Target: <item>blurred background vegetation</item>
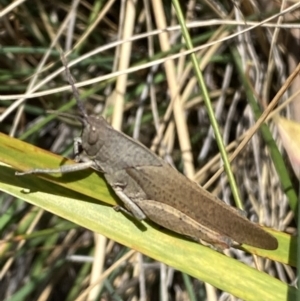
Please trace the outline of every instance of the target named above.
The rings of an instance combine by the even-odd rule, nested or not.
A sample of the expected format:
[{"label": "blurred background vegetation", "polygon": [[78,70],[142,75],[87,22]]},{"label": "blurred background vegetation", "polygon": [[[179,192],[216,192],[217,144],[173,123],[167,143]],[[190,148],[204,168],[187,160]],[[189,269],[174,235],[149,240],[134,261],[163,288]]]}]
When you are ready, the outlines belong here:
[{"label": "blurred background vegetation", "polygon": [[[0,0],[0,131],[4,133],[69,158],[73,158],[73,138],[80,136],[80,126],[75,122],[47,114],[46,110],[58,110],[76,114],[76,108],[62,68],[59,49],[63,49],[68,61],[73,65],[70,69],[76,81],[88,112],[104,115],[113,126],[140,141],[199,184],[204,185],[222,165],[217,145],[200,88],[195,76],[172,1],[149,1],[83,0],[63,1],[17,0],[13,2]],[[221,133],[229,154],[233,152],[295,68],[299,60],[299,4],[295,1],[205,1],[194,0],[179,2],[186,22]],[[0,300],[74,300],[105,271],[128,251],[124,246],[47,212],[42,211],[5,193],[1,194]],[[236,300],[232,295],[135,252],[124,264],[119,266],[82,300]],[[264,134],[258,131],[233,162],[231,166],[247,217],[254,222],[295,235],[296,227],[291,208],[295,209],[294,191],[288,196]],[[295,285],[296,275],[292,266],[257,257],[239,250],[231,249],[225,254],[268,273],[288,285]],[[284,104],[279,113],[296,121],[300,120],[298,93],[300,84],[298,76],[280,99],[279,104]],[[226,202],[235,207],[234,199],[225,173],[205,187]],[[297,187],[297,179],[286,156],[275,123],[267,122],[267,129],[273,136],[283,156],[289,182]],[[286,102],[292,95],[294,102]],[[36,276],[43,272],[42,279]]]}]

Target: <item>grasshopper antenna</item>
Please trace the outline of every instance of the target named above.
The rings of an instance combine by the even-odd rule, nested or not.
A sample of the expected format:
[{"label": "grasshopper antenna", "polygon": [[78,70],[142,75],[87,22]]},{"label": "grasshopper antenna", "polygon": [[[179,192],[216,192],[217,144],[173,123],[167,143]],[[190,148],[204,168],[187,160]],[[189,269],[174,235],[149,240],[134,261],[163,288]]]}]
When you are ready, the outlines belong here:
[{"label": "grasshopper antenna", "polygon": [[68,65],[67,67],[67,62],[65,57],[63,53],[61,53],[61,58],[63,65],[64,65],[67,77],[69,83],[72,88],[73,94],[76,100],[77,106],[83,119],[82,120],[85,124],[88,119],[88,115],[83,105],[83,103],[80,98],[80,96],[78,90],[75,86],[75,82],[71,74]]}]

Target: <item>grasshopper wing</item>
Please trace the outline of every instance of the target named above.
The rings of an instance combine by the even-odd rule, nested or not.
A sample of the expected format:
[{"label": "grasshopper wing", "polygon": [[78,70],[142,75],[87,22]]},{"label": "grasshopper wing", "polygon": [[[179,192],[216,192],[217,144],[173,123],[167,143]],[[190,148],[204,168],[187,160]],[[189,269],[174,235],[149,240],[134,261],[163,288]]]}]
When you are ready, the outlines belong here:
[{"label": "grasshopper wing", "polygon": [[[278,245],[277,239],[265,231],[259,226],[251,222],[234,208],[226,204],[201,187],[184,176],[167,164],[163,166],[144,166],[126,169],[126,171],[138,184],[143,190],[149,200],[153,200],[162,204],[168,205],[168,211],[170,212],[169,206],[175,209],[177,215],[181,212],[182,216],[186,216],[205,229],[210,229],[212,232],[231,239],[239,244],[244,243],[259,248],[272,250],[277,249]],[[181,233],[184,233],[173,229],[174,225],[166,226],[166,222],[160,221],[164,218],[159,218],[157,223],[171,230]],[[196,236],[197,230],[195,234],[190,236],[202,239],[203,235],[201,231]],[[140,204],[144,201],[140,201],[139,206],[144,211],[147,205]],[[151,218],[154,222],[154,213]],[[177,217],[178,223],[180,222]]]}]

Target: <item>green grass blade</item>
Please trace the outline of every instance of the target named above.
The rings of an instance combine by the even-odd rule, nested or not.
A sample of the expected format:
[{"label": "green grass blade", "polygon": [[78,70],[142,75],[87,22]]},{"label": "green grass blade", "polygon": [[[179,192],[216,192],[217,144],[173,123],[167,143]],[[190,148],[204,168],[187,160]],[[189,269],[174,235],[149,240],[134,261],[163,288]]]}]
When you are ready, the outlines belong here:
[{"label": "green grass blade", "polygon": [[[0,190],[33,204],[95,232],[100,233],[120,243],[167,264],[192,276],[202,280],[245,300],[257,300],[257,293],[264,300],[286,300],[287,296],[295,296],[297,290],[268,275],[204,246],[181,238],[177,235],[160,229],[154,225],[147,223],[140,224],[107,206],[100,201],[112,204],[114,200],[102,178],[96,172],[67,174],[62,177],[51,177],[46,180],[36,176],[28,176],[16,177],[14,169],[1,165],[0,170]],[[62,158],[39,149],[23,142],[0,134],[0,161],[7,163],[22,170],[32,167],[55,167],[61,163]],[[285,247],[292,242],[287,235],[278,233],[277,237],[280,245],[278,250],[272,252],[256,249],[257,254],[271,258],[285,255],[289,256],[294,250]],[[284,254],[283,246],[288,253]],[[90,188],[90,192],[86,193]]]}]

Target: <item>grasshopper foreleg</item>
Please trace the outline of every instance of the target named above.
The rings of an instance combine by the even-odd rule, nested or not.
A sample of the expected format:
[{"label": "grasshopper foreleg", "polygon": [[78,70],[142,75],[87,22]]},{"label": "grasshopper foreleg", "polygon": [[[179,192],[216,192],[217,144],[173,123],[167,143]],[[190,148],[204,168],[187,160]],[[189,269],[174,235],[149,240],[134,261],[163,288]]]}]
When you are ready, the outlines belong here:
[{"label": "grasshopper foreleg", "polygon": [[58,168],[52,169],[43,169],[37,168],[22,172],[16,172],[15,175],[22,176],[22,175],[33,174],[45,174],[66,173],[78,171],[87,169],[93,166],[94,165],[93,161],[86,161],[88,162],[79,163],[68,165],[64,165]]},{"label": "grasshopper foreleg", "polygon": [[75,138],[74,139],[74,153],[75,157],[74,160],[76,162],[80,162],[80,152],[81,154],[80,148],[82,144],[82,140],[81,137],[77,137]]}]

